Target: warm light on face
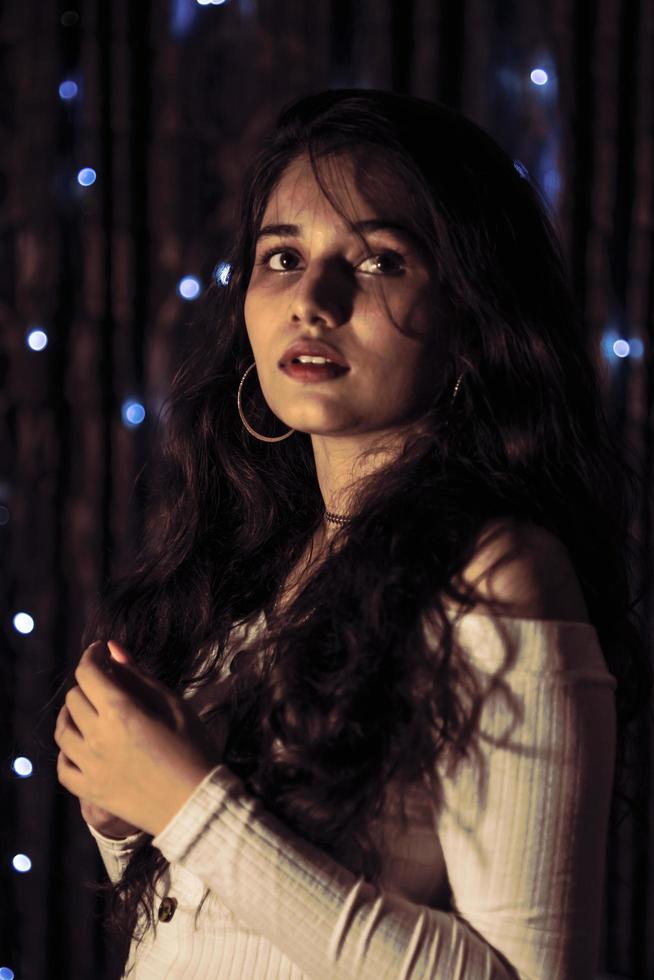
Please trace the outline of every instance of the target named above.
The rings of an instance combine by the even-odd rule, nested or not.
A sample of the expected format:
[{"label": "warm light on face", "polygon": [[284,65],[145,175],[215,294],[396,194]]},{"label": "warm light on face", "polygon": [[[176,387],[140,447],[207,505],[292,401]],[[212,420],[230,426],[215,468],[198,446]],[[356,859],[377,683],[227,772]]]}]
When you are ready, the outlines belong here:
[{"label": "warm light on face", "polygon": [[[365,185],[375,162],[343,158],[323,170],[321,175],[359,231],[358,236],[322,193],[307,159],[301,157],[285,171],[270,198],[262,220],[244,309],[246,325],[264,398],[274,414],[290,427],[315,435],[343,437],[392,431],[414,417],[431,391],[438,367],[430,344],[439,329],[434,320],[436,278],[405,218],[409,208],[401,183],[384,174],[385,192],[372,198]],[[313,383],[293,380],[279,368],[280,358],[291,343],[299,339],[324,340],[342,354],[351,370],[335,379]]]}]

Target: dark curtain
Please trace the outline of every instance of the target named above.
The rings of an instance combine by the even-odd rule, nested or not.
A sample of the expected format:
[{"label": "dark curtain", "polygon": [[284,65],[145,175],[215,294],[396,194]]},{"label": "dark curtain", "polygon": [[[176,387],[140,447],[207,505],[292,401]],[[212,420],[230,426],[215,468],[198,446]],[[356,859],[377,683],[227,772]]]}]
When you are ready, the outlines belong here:
[{"label": "dark curtain", "polygon": [[[0,1],[0,519],[3,619],[0,677],[2,870],[0,963],[22,980],[102,978],[116,975],[102,930],[103,905],[87,884],[102,875],[94,844],[80,821],[77,802],[57,784],[52,730],[61,699],[56,689],[79,658],[81,632],[102,581],[119,568],[142,519],[143,501],[134,480],[146,459],[171,376],[193,331],[193,303],[178,296],[177,284],[184,275],[196,275],[204,288],[222,260],[244,163],[283,103],[313,90],[354,86],[385,88],[448,102],[491,131],[542,189],[557,223],[586,320],[588,346],[601,370],[607,408],[649,486],[652,479],[652,344],[654,83],[654,3],[650,0],[241,0],[209,4],[188,0],[60,0]],[[601,969],[636,980],[654,977],[654,867],[647,831],[653,811],[651,780],[631,787],[639,809],[610,838]],[[130,398],[147,409],[142,425],[125,425],[121,413]],[[20,779],[10,767],[17,754],[33,760],[33,776]],[[644,503],[636,531],[651,549],[651,515]],[[49,336],[45,350],[31,350],[25,337],[38,327]],[[18,611],[31,614],[35,628],[23,634],[13,626]],[[19,874],[11,864],[17,852],[31,857],[31,871]],[[65,79],[77,82],[78,96],[64,100],[58,88]],[[82,187],[76,177],[83,166],[95,169],[96,182]],[[549,72],[548,84],[537,86],[529,77],[536,66]],[[651,730],[643,720],[641,750],[651,755]],[[646,591],[643,607],[651,635],[653,597]],[[615,356],[613,343],[626,338],[630,356]]]}]

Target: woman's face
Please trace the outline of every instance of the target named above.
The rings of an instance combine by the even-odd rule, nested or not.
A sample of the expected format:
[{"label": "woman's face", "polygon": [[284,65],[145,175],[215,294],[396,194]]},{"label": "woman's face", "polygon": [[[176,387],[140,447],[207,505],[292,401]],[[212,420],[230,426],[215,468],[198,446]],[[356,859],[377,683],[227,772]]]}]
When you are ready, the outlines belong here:
[{"label": "woman's face", "polygon": [[[414,242],[409,232],[388,228],[365,230],[366,248],[321,193],[306,157],[298,159],[284,172],[266,207],[256,247],[255,261],[245,300],[244,315],[262,392],[271,411],[289,427],[318,436],[357,436],[390,433],[428,406],[439,366],[434,348],[438,333],[434,310],[436,298],[435,275],[418,242]],[[409,205],[397,178],[375,171],[375,194],[360,194],[375,160],[359,158],[340,157],[328,186],[357,222],[372,219],[402,224]],[[279,366],[288,347],[297,340],[323,340],[339,351],[350,370],[329,380],[300,380],[290,376]],[[404,335],[396,325],[420,333],[419,338]],[[283,225],[296,227],[266,232],[266,226]]]}]

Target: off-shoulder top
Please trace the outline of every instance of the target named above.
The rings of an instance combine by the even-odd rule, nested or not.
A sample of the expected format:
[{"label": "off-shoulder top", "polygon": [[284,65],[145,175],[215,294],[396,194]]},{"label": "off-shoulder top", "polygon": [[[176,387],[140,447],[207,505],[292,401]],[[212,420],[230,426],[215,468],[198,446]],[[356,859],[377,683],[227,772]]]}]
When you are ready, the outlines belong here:
[{"label": "off-shoulder top", "polygon": [[[615,680],[607,668],[595,628],[587,623],[509,618],[467,613],[454,624],[458,641],[482,682],[503,681],[484,702],[480,725],[480,760],[451,773],[441,772],[438,801],[420,784],[407,795],[408,828],[400,826],[389,791],[389,804],[377,828],[383,846],[383,875],[377,888],[283,824],[224,763],[214,768],[153,842],[170,864],[155,893],[167,913],[130,953],[125,975],[132,980],[356,980],[509,980],[591,980],[595,975],[599,947],[607,829],[615,758]],[[92,830],[111,880],[119,876],[138,835],[117,842]],[[232,656],[247,643],[249,631],[265,628],[264,614],[234,631]],[[229,657],[218,681],[229,683]]]}]

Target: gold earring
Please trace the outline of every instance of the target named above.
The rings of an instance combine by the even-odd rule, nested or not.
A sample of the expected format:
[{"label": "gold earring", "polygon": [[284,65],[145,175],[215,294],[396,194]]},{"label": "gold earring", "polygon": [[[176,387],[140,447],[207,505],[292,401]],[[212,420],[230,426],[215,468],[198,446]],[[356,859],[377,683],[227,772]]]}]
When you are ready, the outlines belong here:
[{"label": "gold earring", "polygon": [[281,441],[287,438],[297,430],[291,429],[286,433],[276,437],[270,437],[262,435],[254,430],[247,421],[244,415],[241,402],[241,394],[244,383],[249,372],[257,365],[255,361],[246,370],[243,375],[240,382],[237,394],[237,404],[240,417],[243,424],[247,431],[256,438],[261,441],[270,442],[274,442]]}]

